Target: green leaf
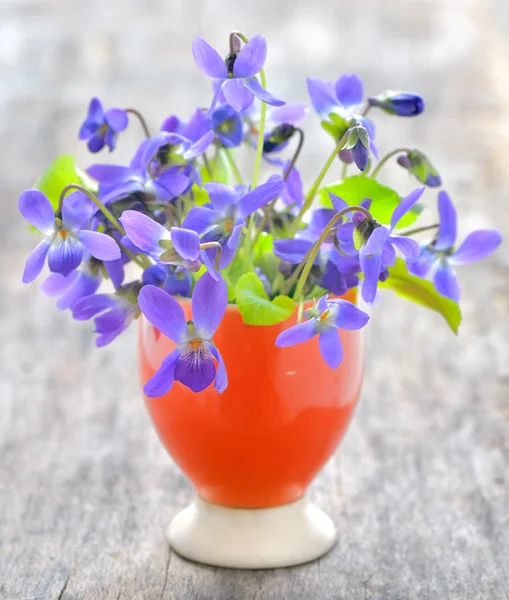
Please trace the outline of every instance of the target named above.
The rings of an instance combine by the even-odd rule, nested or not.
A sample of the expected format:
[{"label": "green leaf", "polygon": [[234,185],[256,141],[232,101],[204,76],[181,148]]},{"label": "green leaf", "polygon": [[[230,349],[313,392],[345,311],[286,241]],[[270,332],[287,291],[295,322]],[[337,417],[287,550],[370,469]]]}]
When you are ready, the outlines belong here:
[{"label": "green leaf", "polygon": [[61,155],[49,166],[39,178],[35,185],[35,187],[46,195],[54,209],[57,210],[61,191],[64,187],[70,184],[84,185],[85,184],[83,175],[76,166],[75,158],[70,155]]},{"label": "green leaf", "polygon": [[255,265],[260,268],[270,281],[273,281],[277,274],[279,261],[273,252],[273,239],[272,235],[266,232],[262,232],[258,237],[253,250],[253,260]]},{"label": "green leaf", "polygon": [[208,194],[204,188],[200,188],[195,182],[191,187],[193,201],[197,206],[201,206],[211,201]]},{"label": "green leaf", "polygon": [[323,120],[321,123],[322,128],[335,140],[336,144],[346,132],[350,126],[351,120],[344,119],[343,117],[334,113],[329,114],[330,121]]},{"label": "green leaf", "polygon": [[[382,185],[375,180],[369,177],[360,175],[350,177],[346,177],[343,181],[326,185],[319,190],[319,196],[321,204],[327,207],[333,207],[329,195],[329,191],[341,198],[349,205],[359,205],[366,197],[372,200],[370,211],[376,220],[383,224],[390,225],[390,220],[393,212],[401,200],[397,192],[387,187]],[[398,227],[408,227],[417,219],[418,215],[415,211],[410,211],[399,222]]]},{"label": "green leaf", "polygon": [[236,301],[244,321],[247,325],[271,325],[279,323],[287,319],[293,314],[295,307],[293,300],[286,296],[278,296],[272,301],[269,299],[262,283],[255,273],[249,272],[241,276],[236,286]]},{"label": "green leaf", "polygon": [[399,295],[418,304],[422,305],[441,314],[446,320],[454,333],[458,334],[458,328],[461,321],[461,314],[460,309],[457,303],[439,294],[431,282],[416,276],[409,273],[406,264],[402,259],[398,258],[394,266],[388,268],[389,276],[385,282],[379,282],[379,287],[392,289]]}]

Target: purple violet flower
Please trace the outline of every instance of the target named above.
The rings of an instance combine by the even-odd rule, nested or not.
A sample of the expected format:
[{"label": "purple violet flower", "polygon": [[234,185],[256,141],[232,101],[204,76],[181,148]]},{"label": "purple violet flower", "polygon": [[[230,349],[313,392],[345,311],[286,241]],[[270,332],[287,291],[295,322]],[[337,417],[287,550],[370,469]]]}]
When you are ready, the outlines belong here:
[{"label": "purple violet flower", "polygon": [[395,246],[408,259],[415,258],[419,253],[419,244],[414,240],[407,237],[393,234],[394,229],[402,217],[415,205],[425,190],[424,186],[413,191],[404,198],[395,209],[391,217],[390,227],[383,226],[378,223],[369,221],[364,215],[356,214],[353,219],[356,224],[356,230],[364,241],[359,251],[360,264],[364,277],[361,294],[365,302],[372,303],[375,299],[380,275],[389,266],[393,266],[396,261],[396,255]]},{"label": "purple violet flower", "polygon": [[128,124],[128,114],[122,109],[114,108],[104,111],[101,103],[98,98],[92,98],[89,105],[88,114],[81,127],[79,133],[79,140],[87,140],[87,145],[89,150],[94,153],[99,152],[105,145],[109,147],[110,152],[114,150],[118,134],[126,129]]},{"label": "purple violet flower", "polygon": [[177,348],[163,360],[160,367],[144,387],[145,394],[150,397],[158,397],[164,395],[172,388],[174,381],[179,381],[195,392],[204,391],[215,379],[215,388],[220,394],[227,388],[226,370],[221,354],[211,341],[225,313],[228,301],[226,283],[222,279],[215,281],[207,272],[197,281],[192,297],[192,321],[187,322],[183,309],[177,301],[164,291],[154,286],[149,285],[142,288],[139,297],[139,305],[147,320],[162,333],[177,344]]},{"label": "purple violet flower", "polygon": [[101,277],[97,274],[93,275],[90,269],[82,269],[81,267],[71,272],[68,276],[57,273],[50,273],[43,282],[41,289],[48,297],[58,297],[56,304],[58,310],[72,309],[76,302],[82,298],[94,294],[97,290],[101,282]]},{"label": "purple violet flower", "polygon": [[95,331],[98,335],[96,339],[96,347],[102,347],[108,344],[121,334],[140,314],[137,299],[140,287],[139,283],[136,282],[119,287],[114,294],[93,294],[82,298],[73,304],[72,309],[74,320],[87,320],[94,317]]},{"label": "purple violet flower", "polygon": [[[182,223],[182,227],[195,231],[202,236],[201,243],[216,241],[222,245],[222,253],[219,268],[224,269],[232,260],[240,241],[242,230],[249,216],[279,196],[285,185],[280,175],[273,175],[265,183],[246,193],[240,188],[235,189],[220,183],[211,182],[204,185],[210,199],[210,205],[192,207]],[[218,250],[210,249],[206,251],[212,261]]]},{"label": "purple violet flower", "polygon": [[147,215],[136,211],[126,210],[119,219],[125,229],[127,238],[142,252],[161,262],[194,271],[198,271],[201,266],[200,256],[200,237],[195,231],[184,228],[172,227],[170,231]]},{"label": "purple violet flower", "polygon": [[426,277],[433,272],[433,283],[440,294],[457,302],[460,300],[460,289],[457,277],[453,269],[454,267],[469,264],[480,260],[492,254],[502,241],[502,237],[499,231],[494,229],[474,231],[468,235],[460,246],[455,249],[455,245],[457,233],[457,217],[455,209],[449,196],[445,191],[440,191],[438,195],[438,206],[440,217],[440,224],[437,237],[432,243],[421,248],[419,256],[407,262],[409,271],[417,276]]},{"label": "purple violet flower", "polygon": [[23,276],[23,283],[32,282],[41,272],[47,257],[50,271],[67,276],[81,264],[85,250],[97,259],[107,261],[119,259],[121,255],[119,247],[115,241],[107,235],[99,232],[83,229],[91,217],[94,210],[93,206],[86,196],[80,192],[74,192],[64,198],[61,217],[56,216],[50,203],[46,196],[38,190],[32,189],[23,192],[19,198],[18,207],[21,214],[28,222],[47,236],[33,251],[27,259]]},{"label": "purple violet flower", "polygon": [[173,296],[177,296],[190,297],[191,291],[193,281],[190,272],[186,270],[176,268],[176,267],[163,264],[155,264],[144,270],[142,277],[142,281],[144,285],[153,285],[161,288],[169,294]]},{"label": "purple violet flower", "polygon": [[215,107],[221,91],[224,95],[226,103],[239,113],[251,105],[255,96],[263,102],[276,106],[283,106],[284,102],[276,98],[263,88],[256,77],[265,63],[267,48],[265,39],[260,35],[255,35],[240,49],[240,41],[236,38],[236,47],[233,54],[229,54],[224,61],[215,49],[210,46],[206,41],[199,37],[195,38],[192,46],[193,56],[200,70],[210,78],[217,80],[218,84],[210,108],[211,112]]},{"label": "purple violet flower", "polygon": [[292,102],[294,103],[288,103],[281,107],[277,107],[270,110],[267,115],[266,128],[267,132],[264,137],[263,153],[268,154],[281,151],[286,147],[296,131],[301,122],[306,118],[309,113],[309,108],[303,103]]},{"label": "purple violet flower", "polygon": [[238,113],[229,104],[225,104],[214,109],[210,117],[211,126],[216,134],[216,143],[227,148],[240,146],[243,139],[243,123]]},{"label": "purple violet flower", "polygon": [[319,346],[321,355],[330,368],[337,368],[343,360],[343,350],[339,334],[338,328],[346,330],[358,330],[365,326],[369,319],[368,315],[346,300],[328,299],[328,295],[323,295],[316,304],[305,312],[306,321],[293,326],[279,334],[276,340],[276,347],[286,347],[305,342],[317,335],[319,336]]},{"label": "purple violet flower", "polygon": [[403,92],[396,92],[388,90],[377,96],[368,98],[369,105],[378,107],[390,114],[407,117],[419,115],[424,109],[424,101],[421,95],[413,93]]},{"label": "purple violet flower", "polygon": [[[292,207],[291,212],[296,213],[304,202],[304,192],[302,180],[299,172],[296,167],[293,167],[289,173],[284,183],[284,188],[281,194],[281,198],[287,206]],[[290,165],[290,161],[286,161],[283,166],[283,171],[285,174]]]}]

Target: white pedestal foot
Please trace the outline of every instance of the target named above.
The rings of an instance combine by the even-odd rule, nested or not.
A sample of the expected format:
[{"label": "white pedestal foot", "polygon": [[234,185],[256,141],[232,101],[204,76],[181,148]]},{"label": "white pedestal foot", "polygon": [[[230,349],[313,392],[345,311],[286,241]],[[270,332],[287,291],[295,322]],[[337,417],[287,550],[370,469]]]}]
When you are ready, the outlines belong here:
[{"label": "white pedestal foot", "polygon": [[305,563],[318,558],[330,550],[336,541],[336,531],[333,523],[327,515],[304,498],[296,502],[278,507],[262,509],[249,509],[231,508],[209,503],[197,497],[193,502],[176,516],[171,523],[168,530],[168,538],[171,546],[180,555],[191,560],[209,565],[234,568],[253,569],[284,567]]}]

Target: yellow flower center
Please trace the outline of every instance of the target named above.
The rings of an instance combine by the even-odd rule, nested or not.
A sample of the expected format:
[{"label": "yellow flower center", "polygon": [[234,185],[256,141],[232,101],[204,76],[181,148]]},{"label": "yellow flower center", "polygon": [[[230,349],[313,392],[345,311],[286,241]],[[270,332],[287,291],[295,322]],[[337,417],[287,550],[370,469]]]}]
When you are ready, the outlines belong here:
[{"label": "yellow flower center", "polygon": [[189,340],[189,344],[194,351],[198,350],[200,347],[202,343],[202,340],[198,338],[197,338],[190,341]]}]

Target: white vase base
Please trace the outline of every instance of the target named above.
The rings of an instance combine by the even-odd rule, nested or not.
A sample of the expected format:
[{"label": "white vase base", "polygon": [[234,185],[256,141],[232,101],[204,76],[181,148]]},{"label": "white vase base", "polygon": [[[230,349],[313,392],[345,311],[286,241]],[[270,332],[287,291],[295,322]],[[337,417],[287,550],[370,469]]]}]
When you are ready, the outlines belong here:
[{"label": "white vase base", "polygon": [[194,501],[177,515],[170,524],[168,530],[168,539],[173,550],[185,558],[208,565],[244,569],[258,569],[294,566],[314,560],[322,556],[332,548],[336,540],[336,532],[333,522],[325,513],[304,498],[293,503],[276,507],[259,509],[231,508],[209,503],[198,497]]}]

